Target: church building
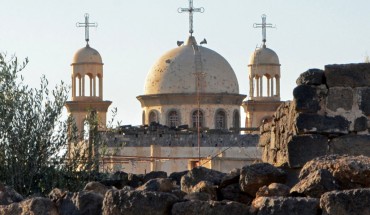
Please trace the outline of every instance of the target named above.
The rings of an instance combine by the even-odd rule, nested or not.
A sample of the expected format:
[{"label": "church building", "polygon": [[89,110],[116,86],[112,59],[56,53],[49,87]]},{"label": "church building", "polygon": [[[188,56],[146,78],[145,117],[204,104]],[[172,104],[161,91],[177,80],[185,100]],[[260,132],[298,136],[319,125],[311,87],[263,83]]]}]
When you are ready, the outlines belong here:
[{"label": "church building", "polygon": [[[143,173],[153,171],[179,172],[198,166],[202,166],[224,172],[260,159],[261,153],[257,146],[258,140],[258,134],[241,134],[240,110],[242,106],[247,114],[246,127],[257,128],[263,120],[270,118],[280,102],[280,67],[279,60],[275,52],[266,47],[264,38],[262,47],[258,49],[252,54],[249,65],[250,89],[250,95],[248,99],[239,92],[239,83],[233,69],[226,59],[211,49],[203,46],[208,43],[205,39],[198,44],[194,35],[193,22],[193,12],[202,12],[204,8],[194,8],[193,1],[189,0],[189,8],[180,8],[182,12],[189,12],[189,35],[185,41],[178,41],[178,46],[164,53],[153,65],[146,77],[143,95],[136,96],[142,107],[142,125],[137,127],[133,126],[120,127],[117,132],[106,135],[106,140],[111,153],[101,158],[100,167],[102,171],[116,171],[121,170],[134,173]],[[72,65],[72,100],[66,103],[67,111],[75,118],[79,131],[84,129],[84,121],[91,110],[96,113],[102,126],[105,127],[106,113],[111,101],[103,101],[103,64],[100,54],[89,46],[88,29],[91,25],[86,17],[85,22],[80,25],[85,27],[87,46],[76,52]],[[266,25],[264,18],[261,28],[265,31]],[[263,77],[267,80],[264,88]]]}]

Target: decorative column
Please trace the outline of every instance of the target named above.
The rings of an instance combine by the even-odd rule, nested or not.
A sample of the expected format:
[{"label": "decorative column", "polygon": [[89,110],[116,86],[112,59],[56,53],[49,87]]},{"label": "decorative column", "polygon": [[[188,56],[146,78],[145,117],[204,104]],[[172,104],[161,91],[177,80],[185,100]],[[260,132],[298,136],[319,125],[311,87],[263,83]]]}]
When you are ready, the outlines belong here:
[{"label": "decorative column", "polygon": [[250,91],[249,95],[250,95],[251,98],[254,97],[254,84],[253,77],[249,77]]},{"label": "decorative column", "polygon": [[94,76],[93,79],[93,96],[96,97],[96,76]]},{"label": "decorative column", "polygon": [[281,97],[280,96],[280,77],[277,77],[276,80],[276,86],[277,84],[276,88],[276,92],[277,96]]},{"label": "decorative column", "polygon": [[263,77],[261,77],[259,78],[260,84],[260,97],[263,97]]},{"label": "decorative column", "polygon": [[271,95],[273,98],[274,94],[274,77],[272,77],[271,80]]},{"label": "decorative column", "polygon": [[75,78],[72,74],[72,101],[76,96],[76,76]]},{"label": "decorative column", "polygon": [[88,75],[90,84],[89,88],[90,86],[89,92],[89,96],[93,96],[93,79],[89,76]]},{"label": "decorative column", "polygon": [[85,96],[85,74],[82,78],[82,87],[81,85],[82,92],[81,96]]},{"label": "decorative column", "polygon": [[260,85],[259,78],[260,77],[256,76],[255,81],[256,81],[257,89],[257,97],[260,97]]},{"label": "decorative column", "polygon": [[99,79],[99,96],[102,100],[103,96],[103,89],[102,91],[103,87],[103,77],[102,75]]}]

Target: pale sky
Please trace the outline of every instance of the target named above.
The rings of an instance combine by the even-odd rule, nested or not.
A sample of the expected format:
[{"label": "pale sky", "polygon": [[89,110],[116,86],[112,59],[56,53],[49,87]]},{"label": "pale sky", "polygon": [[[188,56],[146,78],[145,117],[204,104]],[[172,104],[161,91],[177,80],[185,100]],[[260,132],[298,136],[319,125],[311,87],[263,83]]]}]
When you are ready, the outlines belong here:
[{"label": "pale sky", "polygon": [[[118,107],[118,119],[124,124],[137,125],[141,123],[141,108],[136,96],[143,94],[145,78],[150,68],[163,53],[176,47],[176,40],[185,40],[188,35],[188,14],[178,14],[177,8],[188,6],[188,0],[136,0],[132,1],[120,0],[31,0],[0,0],[0,51],[10,55],[14,54],[21,59],[28,57],[30,62],[24,74],[26,83],[34,87],[39,86],[41,74],[45,74],[52,87],[61,80],[70,85],[71,63],[74,53],[85,45],[83,28],[76,28],[76,22],[84,22],[84,13],[90,13],[90,22],[98,22],[98,28],[90,29],[90,46],[99,51],[104,63],[104,100],[113,100],[112,107]],[[257,46],[261,45],[261,29],[253,29],[253,23],[260,23],[262,14],[267,14],[267,22],[276,25],[277,29],[267,29],[267,46],[278,54],[281,65],[281,92],[282,100],[292,100],[292,90],[296,86],[295,81],[299,74],[311,68],[323,69],[326,64],[362,63],[366,56],[370,54],[370,1],[366,0],[349,1],[345,0],[254,0],[194,0],[194,7],[205,7],[205,13],[194,15],[194,35],[199,42],[205,37],[208,42],[207,47],[217,52],[227,59],[233,68],[239,81],[240,94],[249,94],[249,88],[247,67],[250,56]]]}]

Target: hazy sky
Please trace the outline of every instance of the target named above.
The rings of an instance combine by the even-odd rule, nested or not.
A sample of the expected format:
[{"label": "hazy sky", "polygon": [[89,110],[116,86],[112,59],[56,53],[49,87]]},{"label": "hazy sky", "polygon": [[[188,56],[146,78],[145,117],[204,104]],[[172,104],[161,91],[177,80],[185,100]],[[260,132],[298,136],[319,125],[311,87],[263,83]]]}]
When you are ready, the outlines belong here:
[{"label": "hazy sky", "polygon": [[[84,13],[90,13],[90,21],[98,23],[98,28],[90,30],[90,45],[101,53],[104,64],[104,99],[113,101],[112,106],[118,108],[118,118],[124,124],[141,124],[141,108],[136,96],[143,94],[145,78],[150,68],[160,56],[170,49],[175,48],[177,40],[185,40],[188,35],[188,14],[178,14],[177,8],[188,6],[188,0],[136,0],[132,1],[120,0],[41,0],[0,0],[0,51],[16,55],[21,59],[28,57],[30,62],[23,74],[27,83],[35,87],[39,84],[41,75],[45,74],[52,86],[63,80],[70,85],[71,69],[70,65],[75,51],[85,46],[84,29],[76,27],[76,22],[84,22]],[[345,0],[264,0],[254,0],[194,0],[194,6],[206,8],[204,14],[194,14],[194,35],[199,42],[205,37],[208,42],[207,47],[219,53],[229,61],[237,76],[241,94],[249,94],[249,89],[247,67],[250,55],[261,42],[261,29],[253,29],[253,23],[261,23],[261,14],[266,14],[268,23],[276,24],[277,28],[267,31],[267,46],[275,51],[279,56],[281,65],[281,90],[283,100],[292,99],[292,91],[295,86],[295,81],[299,74],[310,68],[323,68],[328,64],[358,63],[363,62],[366,56],[370,54],[370,1],[366,0],[349,1]]]}]

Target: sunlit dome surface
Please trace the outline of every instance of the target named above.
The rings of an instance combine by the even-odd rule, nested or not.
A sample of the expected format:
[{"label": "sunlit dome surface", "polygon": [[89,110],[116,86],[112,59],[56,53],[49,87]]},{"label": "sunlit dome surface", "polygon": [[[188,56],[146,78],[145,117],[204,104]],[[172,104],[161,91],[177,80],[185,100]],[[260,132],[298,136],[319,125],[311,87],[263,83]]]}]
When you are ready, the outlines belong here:
[{"label": "sunlit dome surface", "polygon": [[[196,66],[193,45],[196,44],[195,38],[191,36],[184,45],[173,49],[167,52],[154,63],[147,76],[145,86],[145,95],[158,94],[181,93],[195,93],[197,89],[197,79],[195,73]],[[198,45],[201,56],[201,66],[205,84],[203,93],[222,93],[239,94],[239,89],[238,82],[235,74],[229,63],[218,53],[210,49]]]},{"label": "sunlit dome surface", "polygon": [[266,48],[266,46],[264,46],[254,51],[250,57],[249,65],[260,64],[270,64],[279,65],[279,59],[277,55],[272,49]]},{"label": "sunlit dome surface", "polygon": [[95,63],[102,64],[102,60],[101,56],[98,51],[92,48],[88,45],[87,46],[78,50],[75,54],[73,58],[72,64],[89,63]]}]

